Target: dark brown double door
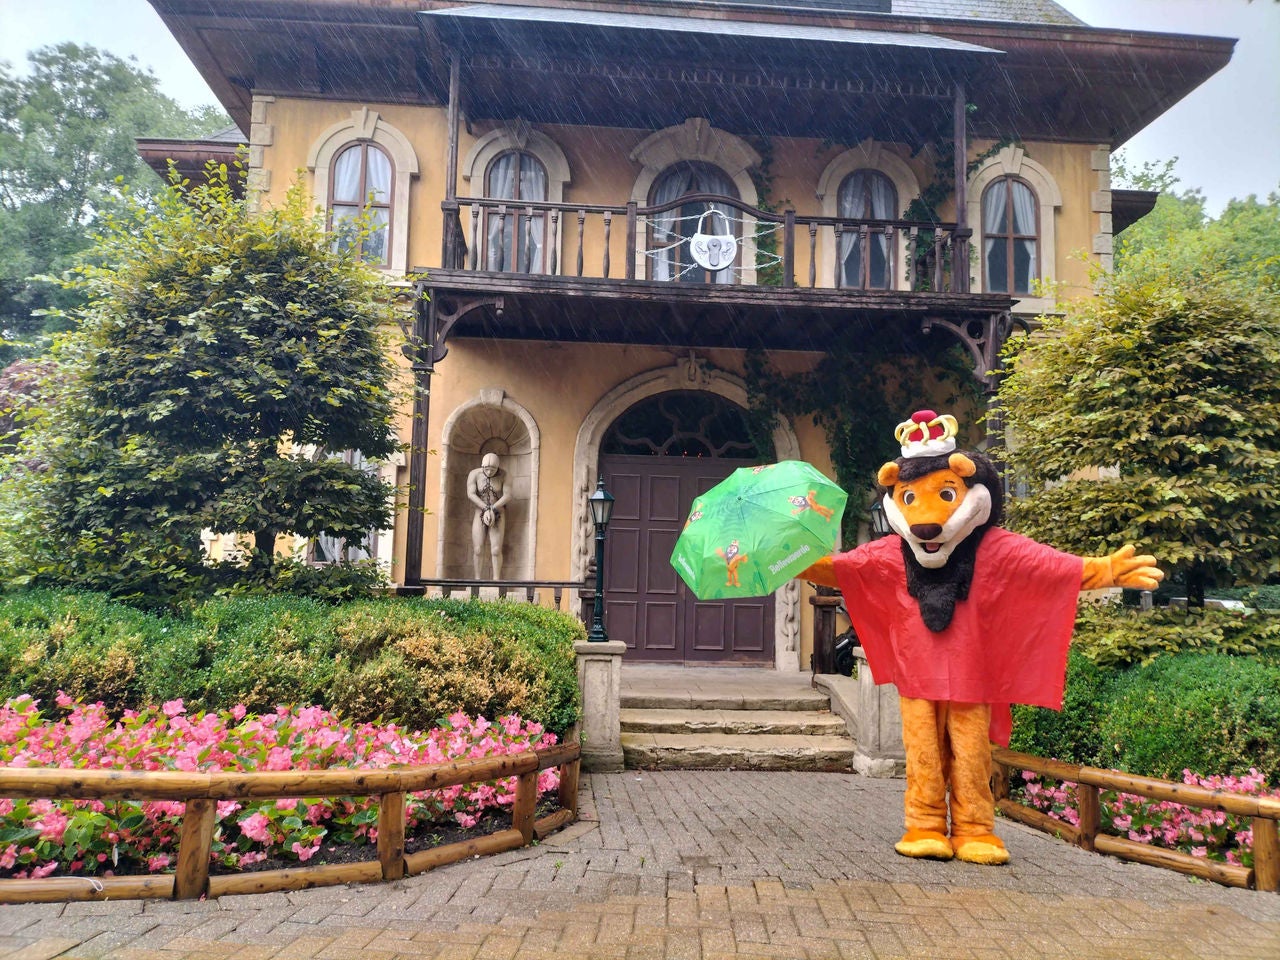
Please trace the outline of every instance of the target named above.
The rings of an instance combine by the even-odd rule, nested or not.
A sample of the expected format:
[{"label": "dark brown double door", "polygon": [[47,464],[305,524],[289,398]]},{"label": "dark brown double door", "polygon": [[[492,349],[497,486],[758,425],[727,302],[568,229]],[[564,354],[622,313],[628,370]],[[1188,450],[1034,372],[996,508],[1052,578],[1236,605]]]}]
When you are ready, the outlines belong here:
[{"label": "dark brown double door", "polygon": [[605,613],[608,638],[626,642],[631,660],[682,662],[773,662],[774,630],[773,597],[726,601],[698,601],[672,568],[669,559],[694,498],[714,486],[738,467],[756,465],[754,460],[649,456],[607,455],[600,462],[607,489],[616,499],[607,534],[605,574]]}]

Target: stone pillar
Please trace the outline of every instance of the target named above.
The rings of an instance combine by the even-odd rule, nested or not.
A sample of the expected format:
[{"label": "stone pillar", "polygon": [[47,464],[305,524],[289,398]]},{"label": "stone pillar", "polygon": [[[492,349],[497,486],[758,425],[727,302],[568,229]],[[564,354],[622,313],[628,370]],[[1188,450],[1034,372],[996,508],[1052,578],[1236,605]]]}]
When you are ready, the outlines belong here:
[{"label": "stone pillar", "polygon": [[578,681],[582,697],[581,746],[583,769],[593,772],[617,772],[624,768],[620,730],[621,659],[627,645],[622,641],[584,642],[575,643]]},{"label": "stone pillar", "polygon": [[857,646],[854,651],[858,682],[856,747],[852,765],[855,771],[866,776],[891,777],[905,775],[905,751],[902,738],[899,696],[896,686],[892,684],[875,685],[863,648]]}]

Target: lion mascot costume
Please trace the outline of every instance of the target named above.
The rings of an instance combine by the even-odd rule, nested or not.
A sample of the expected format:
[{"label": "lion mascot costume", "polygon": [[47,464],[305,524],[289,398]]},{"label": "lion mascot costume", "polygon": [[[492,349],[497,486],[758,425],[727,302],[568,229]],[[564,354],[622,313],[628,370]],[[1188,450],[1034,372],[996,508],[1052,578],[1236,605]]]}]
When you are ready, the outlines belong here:
[{"label": "lion mascot costume", "polygon": [[921,410],[895,430],[903,456],[882,466],[878,473],[886,517],[896,533],[818,562],[799,577],[840,590],[876,683],[894,683],[899,691],[906,762],[905,833],[894,849],[906,856],[994,864],[1008,863],[1009,853],[994,831],[990,741],[1008,745],[1013,702],[1061,709],[1067,657],[1079,591],[1114,586],[1152,590],[1163,576],[1151,556],[1135,556],[1131,545],[1104,557],[1078,557],[999,528],[1003,510],[1002,484],[990,459],[978,452],[956,452],[956,418]]}]

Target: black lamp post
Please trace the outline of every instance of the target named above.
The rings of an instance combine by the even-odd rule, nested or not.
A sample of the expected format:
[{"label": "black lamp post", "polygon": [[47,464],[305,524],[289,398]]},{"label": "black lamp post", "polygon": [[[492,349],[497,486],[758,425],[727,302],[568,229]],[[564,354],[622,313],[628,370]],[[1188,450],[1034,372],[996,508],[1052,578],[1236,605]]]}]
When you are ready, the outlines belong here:
[{"label": "black lamp post", "polygon": [[597,488],[588,499],[589,506],[596,531],[596,581],[594,601],[593,621],[587,638],[589,642],[604,642],[608,640],[604,625],[604,598],[603,593],[604,571],[603,572],[605,531],[610,520],[615,498],[605,490],[603,477],[599,476]]},{"label": "black lamp post", "polygon": [[882,500],[877,498],[869,509],[872,538],[876,539],[888,535],[892,530],[885,512]]}]

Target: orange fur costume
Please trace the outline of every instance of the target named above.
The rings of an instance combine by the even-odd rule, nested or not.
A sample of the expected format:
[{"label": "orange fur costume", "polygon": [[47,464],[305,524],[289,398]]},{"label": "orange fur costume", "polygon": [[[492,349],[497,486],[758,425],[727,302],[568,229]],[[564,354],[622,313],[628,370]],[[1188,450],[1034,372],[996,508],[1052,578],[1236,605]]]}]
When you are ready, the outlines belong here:
[{"label": "orange fur costume", "polygon": [[883,465],[878,474],[886,514],[896,534],[823,560],[799,574],[801,578],[840,589],[876,682],[898,685],[906,756],[905,833],[894,849],[903,855],[991,864],[1007,863],[1010,854],[994,832],[994,801],[990,786],[990,741],[1008,742],[1010,703],[1032,703],[1059,709],[1076,600],[1079,590],[1118,586],[1152,590],[1163,576],[1150,556],[1137,556],[1130,545],[1104,557],[1077,557],[998,528],[1002,510],[1002,487],[993,465],[982,454],[954,452],[955,419],[922,410],[897,429],[904,457]]}]

